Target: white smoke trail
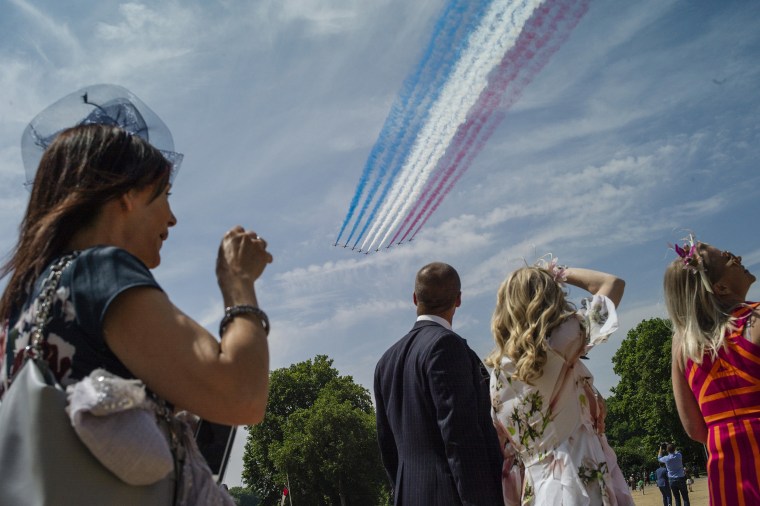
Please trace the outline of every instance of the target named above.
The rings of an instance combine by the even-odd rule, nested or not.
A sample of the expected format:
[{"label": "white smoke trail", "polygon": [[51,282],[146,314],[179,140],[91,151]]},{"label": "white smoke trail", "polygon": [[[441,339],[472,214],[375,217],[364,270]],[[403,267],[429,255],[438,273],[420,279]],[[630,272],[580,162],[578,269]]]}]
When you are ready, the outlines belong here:
[{"label": "white smoke trail", "polygon": [[505,52],[515,44],[524,25],[542,0],[525,0],[518,2],[507,0],[496,0],[489,9],[480,25],[472,34],[465,50],[431,110],[428,120],[421,130],[398,178],[394,183],[390,197],[386,201],[362,247],[369,243],[369,250],[374,247],[380,236],[384,234],[378,245],[378,249],[383,245],[418,196],[461,124],[466,120],[467,114],[487,85],[489,72],[501,61]]}]

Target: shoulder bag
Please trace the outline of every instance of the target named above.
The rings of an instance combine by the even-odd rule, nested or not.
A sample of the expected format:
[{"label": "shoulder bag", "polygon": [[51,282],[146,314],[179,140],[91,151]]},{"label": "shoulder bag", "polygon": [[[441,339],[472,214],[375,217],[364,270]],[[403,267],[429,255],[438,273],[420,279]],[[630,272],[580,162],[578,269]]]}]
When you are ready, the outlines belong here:
[{"label": "shoulder bag", "polygon": [[0,405],[0,506],[52,506],[111,505],[169,506],[175,504],[177,492],[177,470],[182,468],[176,457],[183,452],[177,445],[180,438],[174,437],[170,421],[157,416],[156,421],[169,442],[175,461],[174,470],[165,478],[151,485],[137,486],[127,484],[101,464],[77,435],[65,410],[67,402],[66,392],[57,382],[43,357],[44,328],[52,308],[53,298],[63,272],[74,256],[66,256],[57,262],[45,282],[37,302],[35,327],[25,352],[24,364],[15,376]]}]

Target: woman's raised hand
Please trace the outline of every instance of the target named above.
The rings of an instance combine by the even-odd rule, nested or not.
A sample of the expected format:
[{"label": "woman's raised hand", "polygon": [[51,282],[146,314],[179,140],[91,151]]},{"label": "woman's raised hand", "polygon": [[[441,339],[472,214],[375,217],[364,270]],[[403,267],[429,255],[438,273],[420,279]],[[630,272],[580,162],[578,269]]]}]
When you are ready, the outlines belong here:
[{"label": "woman's raised hand", "polygon": [[216,268],[216,272],[219,285],[227,305],[250,302],[239,298],[247,299],[246,294],[241,292],[251,291],[253,283],[263,272],[267,264],[272,262],[273,257],[266,249],[267,245],[266,241],[255,233],[240,226],[236,226],[228,231],[224,236],[219,247]]}]

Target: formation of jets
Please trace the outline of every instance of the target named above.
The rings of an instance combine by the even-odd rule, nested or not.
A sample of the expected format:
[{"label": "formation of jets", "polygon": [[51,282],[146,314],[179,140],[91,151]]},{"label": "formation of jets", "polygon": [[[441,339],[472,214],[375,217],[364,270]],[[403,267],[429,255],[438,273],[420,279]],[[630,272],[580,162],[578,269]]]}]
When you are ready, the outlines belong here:
[{"label": "formation of jets", "polygon": [[[356,250],[356,246],[351,247],[351,251],[355,251]],[[339,245],[337,241],[333,246],[338,247]],[[347,243],[343,245],[343,249],[347,247],[348,243]],[[379,252],[381,248],[377,248],[376,250],[375,248],[375,252]],[[392,244],[389,244],[386,248],[386,249],[390,248]],[[368,250],[363,253],[368,254],[371,252]],[[357,252],[362,253],[361,247]],[[401,246],[402,242],[401,242],[400,242],[396,244]]]}]

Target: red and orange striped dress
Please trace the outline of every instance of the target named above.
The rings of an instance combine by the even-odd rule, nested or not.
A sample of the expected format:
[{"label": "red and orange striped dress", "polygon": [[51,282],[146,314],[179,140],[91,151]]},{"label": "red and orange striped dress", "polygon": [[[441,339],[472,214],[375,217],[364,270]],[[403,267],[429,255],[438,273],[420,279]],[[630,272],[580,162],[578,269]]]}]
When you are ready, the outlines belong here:
[{"label": "red and orange striped dress", "polygon": [[697,400],[708,429],[708,480],[711,505],[728,505],[747,506],[760,505],[760,347],[744,338],[743,331],[752,309],[758,307],[760,303],[752,303],[734,310],[737,329],[726,338],[726,346],[720,350],[714,361],[708,352],[700,365],[687,361],[685,371],[688,382]]}]

